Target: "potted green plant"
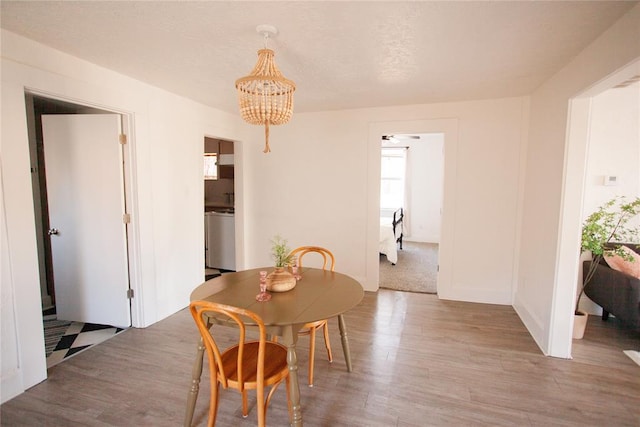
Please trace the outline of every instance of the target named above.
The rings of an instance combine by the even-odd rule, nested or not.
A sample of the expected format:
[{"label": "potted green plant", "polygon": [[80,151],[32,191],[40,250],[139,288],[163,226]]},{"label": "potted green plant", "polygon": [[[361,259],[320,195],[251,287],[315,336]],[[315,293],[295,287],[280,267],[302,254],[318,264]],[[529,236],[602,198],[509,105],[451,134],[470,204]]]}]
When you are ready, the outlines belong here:
[{"label": "potted green plant", "polygon": [[579,339],[583,336],[587,320],[587,314],[579,310],[579,304],[584,292],[585,287],[593,277],[597,266],[605,255],[618,255],[627,260],[634,260],[619,246],[610,245],[615,242],[631,242],[638,238],[638,226],[629,226],[629,221],[640,213],[640,198],[636,197],[633,201],[627,202],[625,196],[617,196],[605,203],[587,217],[582,226],[581,252],[589,251],[591,255],[591,261],[589,269],[583,272],[583,278],[581,287],[577,297],[574,309],[574,330],[573,337]]},{"label": "potted green plant", "polygon": [[275,292],[283,292],[292,289],[297,284],[295,277],[288,271],[287,267],[294,264],[295,260],[295,256],[291,255],[291,251],[287,245],[287,240],[283,239],[280,235],[276,235],[271,241],[272,245],[271,254],[275,264],[275,269],[267,277],[267,290]]}]

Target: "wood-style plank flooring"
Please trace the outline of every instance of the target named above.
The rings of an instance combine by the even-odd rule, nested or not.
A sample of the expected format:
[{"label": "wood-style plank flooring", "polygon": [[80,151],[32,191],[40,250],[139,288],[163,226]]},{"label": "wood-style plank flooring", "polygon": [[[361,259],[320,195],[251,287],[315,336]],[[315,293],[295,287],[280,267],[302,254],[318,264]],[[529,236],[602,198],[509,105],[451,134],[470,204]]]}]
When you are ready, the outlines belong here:
[{"label": "wood-style plank flooring", "polygon": [[[301,338],[298,345],[303,421],[306,426],[634,426],[640,426],[640,367],[621,351],[640,348],[640,333],[623,329],[614,318],[605,323],[596,317],[590,318],[584,340],[574,341],[573,361],[544,357],[511,307],[438,300],[436,295],[381,290],[377,293],[367,293],[362,303],[346,315],[354,369],[352,373],[346,373],[336,320],[331,320],[334,362],[329,365],[319,336],[316,357],[315,387],[306,387],[307,338]],[[187,310],[182,311],[146,329],[130,329],[50,369],[47,380],[1,406],[0,425],[5,426],[178,426],[182,424],[198,332]],[[218,421],[219,426],[256,426],[256,413],[253,409],[246,420],[241,417],[241,397],[233,390],[222,392]],[[267,414],[267,425],[283,426],[288,424],[285,390],[282,386],[276,393]],[[193,425],[205,425],[209,391],[208,374],[204,374]]]}]

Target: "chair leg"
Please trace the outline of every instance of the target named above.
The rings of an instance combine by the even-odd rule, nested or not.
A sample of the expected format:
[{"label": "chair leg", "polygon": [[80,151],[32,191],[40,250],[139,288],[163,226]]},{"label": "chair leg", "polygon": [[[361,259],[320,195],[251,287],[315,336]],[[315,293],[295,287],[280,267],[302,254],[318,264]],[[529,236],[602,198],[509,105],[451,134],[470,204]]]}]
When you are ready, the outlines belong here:
[{"label": "chair leg", "polygon": [[286,388],[287,402],[289,417],[289,423],[291,424],[293,421],[293,409],[291,400],[290,395],[290,378],[288,375],[286,378],[286,384],[285,382]]},{"label": "chair leg", "polygon": [[310,344],[309,353],[309,357],[308,380],[309,387],[313,387],[313,373],[314,369],[315,349],[315,336],[316,328],[311,326],[309,333]]},{"label": "chair leg", "polygon": [[329,362],[332,363],[332,354],[329,336],[329,332],[328,321],[324,323],[323,328],[325,345],[327,352]]},{"label": "chair leg", "polygon": [[261,388],[257,388],[256,392],[257,396],[257,400],[256,405],[257,407],[258,427],[266,427],[266,407],[268,399],[265,401],[264,391],[264,387]]},{"label": "chair leg", "polygon": [[242,391],[242,408],[243,406],[242,414],[245,419],[248,415],[248,394],[246,389]]},{"label": "chair leg", "polygon": [[219,385],[216,379],[215,384],[211,383],[211,389],[209,410],[208,427],[211,427],[215,426],[219,399]]}]

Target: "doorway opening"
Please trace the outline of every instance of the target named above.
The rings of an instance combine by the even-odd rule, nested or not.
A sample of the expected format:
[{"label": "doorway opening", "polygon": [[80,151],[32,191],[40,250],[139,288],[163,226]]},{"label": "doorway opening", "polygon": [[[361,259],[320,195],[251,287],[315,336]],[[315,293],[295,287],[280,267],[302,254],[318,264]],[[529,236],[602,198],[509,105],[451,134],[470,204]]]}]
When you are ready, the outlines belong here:
[{"label": "doorway opening", "polygon": [[381,143],[380,208],[380,243],[379,286],[388,289],[437,294],[438,265],[444,181],[444,133],[416,133],[383,135]]},{"label": "doorway opening", "polygon": [[[32,183],[40,280],[45,351],[49,367],[120,332],[131,325],[131,290],[129,278],[129,247],[125,163],[127,156],[123,147],[126,142],[124,127],[125,116],[114,112],[27,92],[25,98],[31,163]],[[97,119],[107,124],[111,137],[115,136],[115,144],[105,154],[101,136],[105,133],[92,125]],[[81,128],[74,125],[90,117]],[[102,293],[103,288],[109,289],[109,294]],[[115,266],[112,262],[114,258],[118,260]],[[108,295],[117,295],[115,300]]]},{"label": "doorway opening", "polygon": [[235,174],[235,145],[233,141],[208,137],[204,137],[204,208],[205,258],[205,280],[209,280],[225,272],[236,271]]}]

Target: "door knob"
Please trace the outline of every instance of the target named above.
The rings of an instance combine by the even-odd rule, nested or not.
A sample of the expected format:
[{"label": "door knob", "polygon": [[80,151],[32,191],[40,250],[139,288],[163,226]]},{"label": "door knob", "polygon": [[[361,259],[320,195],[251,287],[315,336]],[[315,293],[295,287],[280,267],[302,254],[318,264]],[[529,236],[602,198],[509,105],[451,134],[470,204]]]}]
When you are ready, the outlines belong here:
[{"label": "door knob", "polygon": [[54,228],[48,230],[48,235],[57,235],[59,234],[59,230]]}]

